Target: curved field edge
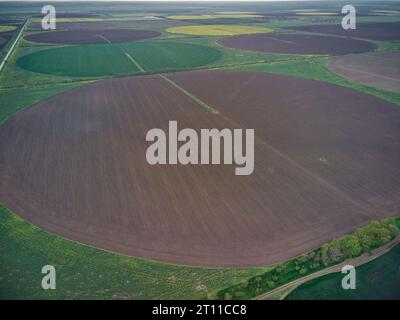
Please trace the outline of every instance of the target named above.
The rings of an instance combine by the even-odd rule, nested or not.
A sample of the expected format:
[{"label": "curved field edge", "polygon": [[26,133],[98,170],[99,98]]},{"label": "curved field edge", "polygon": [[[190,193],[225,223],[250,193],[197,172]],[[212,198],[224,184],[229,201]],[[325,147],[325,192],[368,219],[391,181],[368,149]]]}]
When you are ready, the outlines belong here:
[{"label": "curved field edge", "polygon": [[[168,264],[116,254],[68,240],[40,229],[15,214],[0,203],[0,299],[165,299],[206,299],[209,293],[228,286],[265,271],[269,268],[207,268]],[[0,91],[0,125],[17,112],[58,93],[83,85],[89,82],[80,82],[40,87],[32,87],[29,91],[23,88]],[[46,264],[55,265],[57,274],[57,290],[42,290],[41,285],[41,268]]]},{"label": "curved field edge", "polygon": [[[221,54],[217,49],[201,45],[175,42],[145,41],[104,44],[94,44],[66,46],[38,51],[23,56],[16,61],[16,65],[21,68],[30,71],[38,73],[77,77],[82,76],[97,77],[102,76],[138,74],[142,73],[189,69],[205,66],[220,59]],[[107,60],[109,63],[102,63]]]},{"label": "curved field edge", "polygon": [[374,260],[360,266],[356,267],[356,290],[342,290],[341,283],[344,275],[341,273],[333,273],[309,281],[297,287],[287,295],[286,300],[359,300],[382,299],[388,300],[395,299],[400,299],[400,244],[398,244],[388,252]]},{"label": "curved field edge", "polygon": [[[206,298],[209,293],[239,283],[270,270],[270,268],[256,269],[208,269],[169,265],[123,256],[84,246],[47,233],[35,227],[1,205],[0,210],[0,260],[5,263],[0,264],[0,298],[34,299],[57,298],[107,298],[149,299],[158,298]],[[0,90],[0,124],[16,112],[57,93],[85,84],[84,82],[65,84],[55,84],[40,87],[36,86],[4,90]],[[66,263],[60,270],[68,274],[61,279],[67,283],[65,290],[45,291],[40,288],[41,266],[52,262],[56,265]],[[305,60],[295,61],[297,68],[293,69],[284,67],[279,73],[294,75],[330,82],[331,75],[327,77],[320,60],[317,66],[307,63],[301,66]],[[263,63],[267,70],[252,70],[267,72],[269,64]],[[313,75],[314,68],[323,73]],[[394,97],[398,104],[400,100],[398,96]],[[281,62],[286,66],[292,62]],[[339,77],[335,77],[333,84],[338,79],[342,81]],[[365,92],[365,87],[357,90]],[[128,270],[123,270],[120,277],[121,267]],[[60,289],[63,283],[58,281]],[[5,77],[0,80],[7,81]],[[13,66],[9,64],[8,69]]]},{"label": "curved field edge", "polygon": [[347,79],[329,70],[324,64],[333,57],[323,57],[311,56],[304,59],[297,59],[265,63],[241,65],[225,68],[226,69],[236,71],[245,71],[262,72],[282,74],[287,75],[330,83],[346,87],[375,96],[382,99],[395,104],[400,105],[400,93],[391,92],[363,85],[354,81]]},{"label": "curved field edge", "polygon": [[[0,298],[32,299],[59,298],[73,299],[86,298],[106,299],[115,298],[140,299],[154,299],[158,298],[171,299],[187,298],[188,299],[214,297],[216,292],[236,284],[242,284],[258,275],[264,274],[272,268],[245,269],[199,268],[166,264],[124,256],[85,246],[48,233],[37,228],[28,222],[20,218],[1,205],[0,210],[0,260],[5,263],[0,264]],[[85,84],[81,83],[61,84],[40,88],[4,90],[0,96],[0,103],[7,108],[0,109],[0,124],[16,112],[57,93]],[[41,274],[41,267],[46,264],[54,264],[58,271],[59,287],[64,290],[45,291],[40,288]]]},{"label": "curved field edge", "polygon": [[[400,231],[400,217],[393,217],[380,220],[375,220],[364,226],[356,229],[354,233],[346,235],[323,245],[315,250],[305,253],[297,257],[275,266],[269,270],[262,274],[246,280],[239,284],[235,284],[216,293],[216,297],[220,299],[279,299],[286,294],[290,293],[291,288],[290,284],[315,275],[320,275],[325,269],[328,273],[329,270],[347,262],[366,259],[372,252],[385,249],[385,246],[391,244],[391,241],[397,241]],[[379,294],[374,298],[380,298]]]},{"label": "curved field edge", "polygon": [[191,25],[187,26],[179,26],[167,28],[165,31],[169,33],[176,34],[192,35],[203,36],[229,36],[243,34],[268,33],[272,32],[273,30],[269,28],[253,26],[237,25]]},{"label": "curved field edge", "polygon": [[[0,205],[0,257],[2,262],[0,266],[0,299],[184,299],[207,298],[207,294],[219,288],[224,287],[266,270],[266,268],[251,269],[211,268],[191,267],[161,263],[135,258],[113,253],[79,244],[48,233],[38,228],[12,213],[6,208]],[[41,285],[42,274],[41,270],[44,265],[52,265],[56,268],[57,276],[57,290],[42,290]]]}]

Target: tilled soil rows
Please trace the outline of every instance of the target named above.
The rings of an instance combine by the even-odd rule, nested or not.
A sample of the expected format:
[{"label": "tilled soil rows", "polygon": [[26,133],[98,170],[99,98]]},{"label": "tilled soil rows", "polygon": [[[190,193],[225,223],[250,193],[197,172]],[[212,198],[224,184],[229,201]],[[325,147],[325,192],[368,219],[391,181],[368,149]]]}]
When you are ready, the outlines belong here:
[{"label": "tilled soil rows", "polygon": [[[159,76],[142,76],[105,80],[51,97],[16,115],[0,127],[0,201],[16,213],[42,228],[83,243],[135,256],[177,263],[210,266],[260,266],[280,262],[310,250],[375,218],[398,214],[400,205],[400,109],[396,106],[365,94],[338,86],[279,75],[215,71],[197,71],[171,74],[168,78],[221,113],[215,114],[209,112],[172,84]],[[144,157],[150,143],[145,141],[146,132],[154,127],[168,130],[168,120],[178,120],[178,128],[231,128],[255,128],[255,172],[248,176],[235,176],[234,165],[149,165]]]},{"label": "tilled soil rows", "polygon": [[264,52],[278,53],[297,54],[319,54],[340,55],[352,53],[360,53],[374,51],[378,46],[366,41],[349,38],[344,38],[328,36],[303,35],[293,34],[272,34],[261,34],[241,35],[223,38],[217,41],[223,46],[236,49]]}]

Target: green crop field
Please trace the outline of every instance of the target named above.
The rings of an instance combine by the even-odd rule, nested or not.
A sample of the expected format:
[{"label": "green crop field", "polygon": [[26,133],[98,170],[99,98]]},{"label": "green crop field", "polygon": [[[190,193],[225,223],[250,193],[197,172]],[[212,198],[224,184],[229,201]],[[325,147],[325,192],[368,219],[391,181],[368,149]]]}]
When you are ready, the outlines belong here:
[{"label": "green crop field", "polygon": [[129,43],[68,46],[40,51],[24,56],[17,61],[17,65],[22,68],[35,72],[50,74],[70,76],[86,76],[93,77],[113,75],[132,74],[136,74],[141,72],[139,66],[146,71],[160,71],[193,68],[205,65],[215,61],[220,58],[221,54],[218,50],[199,45],[169,42],[138,42]]},{"label": "green crop field", "polygon": [[11,31],[16,29],[16,27],[14,26],[0,25],[0,32],[6,32]]},{"label": "green crop field", "polygon": [[287,300],[306,300],[315,299],[329,300],[358,299],[362,300],[367,299],[400,299],[400,245],[397,246],[384,255],[366,264],[356,268],[356,282],[357,286],[355,290],[342,290],[341,283],[344,274],[338,273],[331,274],[313,280],[300,286],[287,296]]}]

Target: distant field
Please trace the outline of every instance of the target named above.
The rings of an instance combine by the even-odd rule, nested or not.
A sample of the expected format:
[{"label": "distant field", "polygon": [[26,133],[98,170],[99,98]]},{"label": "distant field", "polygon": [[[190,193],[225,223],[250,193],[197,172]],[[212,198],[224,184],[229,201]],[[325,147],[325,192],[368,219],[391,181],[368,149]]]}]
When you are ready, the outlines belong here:
[{"label": "distant field", "polygon": [[374,51],[378,46],[366,41],[346,38],[318,35],[290,34],[279,33],[277,34],[272,33],[270,34],[249,34],[233,36],[219,39],[218,43],[224,46],[237,49],[265,52],[295,54],[300,54],[341,55],[351,53],[356,53]]},{"label": "distant field", "polygon": [[306,283],[300,286],[291,293],[286,299],[291,300],[317,300],[368,299],[400,299],[400,244],[387,253],[375,260],[356,268],[357,274],[357,290],[342,290],[341,283],[343,276],[340,272],[321,277]]},{"label": "distant field", "polygon": [[[105,21],[107,20],[103,18],[93,17],[80,17],[58,18],[57,16],[56,21],[56,23],[78,22],[98,22]],[[38,19],[33,19],[32,22],[36,22],[40,23],[41,22],[41,18],[36,18]]]},{"label": "distant field", "polygon": [[384,23],[380,22],[376,23],[357,23],[357,28],[354,30],[345,30],[341,28],[339,24],[327,25],[309,25],[292,28],[294,29],[302,31],[332,34],[344,36],[352,37],[375,40],[396,40],[400,39],[400,22],[396,22]]},{"label": "distant field", "polygon": [[29,35],[25,37],[26,40],[34,42],[56,44],[83,44],[106,43],[125,42],[142,40],[159,36],[159,32],[143,30],[127,29],[97,29],[95,30],[74,30],[51,32],[41,32]]},{"label": "distant field", "polygon": [[17,65],[22,68],[35,72],[60,75],[73,76],[87,76],[92,77],[121,74],[133,74],[140,73],[142,69],[146,71],[156,71],[182,69],[198,67],[210,63],[219,59],[221,55],[218,50],[199,45],[168,42],[129,42],[131,43],[111,44],[103,44],[72,46],[50,49],[37,52],[24,56],[17,61]]},{"label": "distant field", "polygon": [[172,27],[165,30],[170,33],[174,33],[190,35],[218,36],[229,36],[243,34],[268,33],[274,30],[267,28],[250,26],[234,25],[200,25],[198,26],[184,26]]},{"label": "distant field", "polygon": [[10,26],[4,25],[0,25],[0,32],[3,32],[12,31],[16,29],[16,26]]},{"label": "distant field", "polygon": [[244,14],[246,13],[235,14],[231,13],[233,14],[222,14],[202,15],[179,15],[167,16],[167,18],[177,20],[194,20],[198,19],[200,20],[204,19],[225,18],[256,18],[263,17],[262,15],[252,14]]},{"label": "distant field", "polygon": [[359,55],[352,55],[342,56],[328,62],[326,65],[332,71],[344,77],[363,84],[369,86],[400,93],[400,52],[381,52],[379,53],[375,53]]}]

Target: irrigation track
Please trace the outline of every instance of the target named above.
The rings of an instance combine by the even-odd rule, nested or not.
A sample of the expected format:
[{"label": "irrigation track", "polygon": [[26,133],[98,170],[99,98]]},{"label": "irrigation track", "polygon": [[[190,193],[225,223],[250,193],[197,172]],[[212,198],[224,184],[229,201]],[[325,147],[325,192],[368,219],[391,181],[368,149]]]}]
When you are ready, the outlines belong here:
[{"label": "irrigation track", "polygon": [[390,242],[383,246],[379,248],[373,250],[360,256],[350,260],[347,260],[341,263],[295,280],[258,296],[252,299],[255,300],[266,300],[280,294],[279,300],[283,300],[287,296],[295,289],[300,285],[309,281],[316,278],[329,274],[339,272],[341,271],[343,266],[347,265],[358,266],[365,264],[378,258],[388,252],[393,248],[400,243],[400,235]]},{"label": "irrigation track", "polygon": [[190,98],[199,105],[204,108],[211,113],[216,114],[220,113],[219,112],[219,111],[214,108],[210,106],[206,103],[183,88],[177,84],[177,83],[172,80],[161,74],[159,76],[170,84],[182,93]]},{"label": "irrigation track", "polygon": [[21,37],[23,32],[27,25],[29,21],[29,18],[27,18],[25,22],[21,28],[18,35],[15,40],[8,52],[4,58],[0,65],[0,72],[1,72],[3,68],[4,68],[8,58],[9,58],[13,51],[17,43]]},{"label": "irrigation track", "polygon": [[[138,68],[140,72],[145,73],[145,71],[139,63],[128,53],[118,45],[116,45],[119,50],[121,50],[124,55]],[[105,37],[101,35],[96,35],[99,37],[107,42],[107,43],[112,44],[112,42],[108,39]]]}]

